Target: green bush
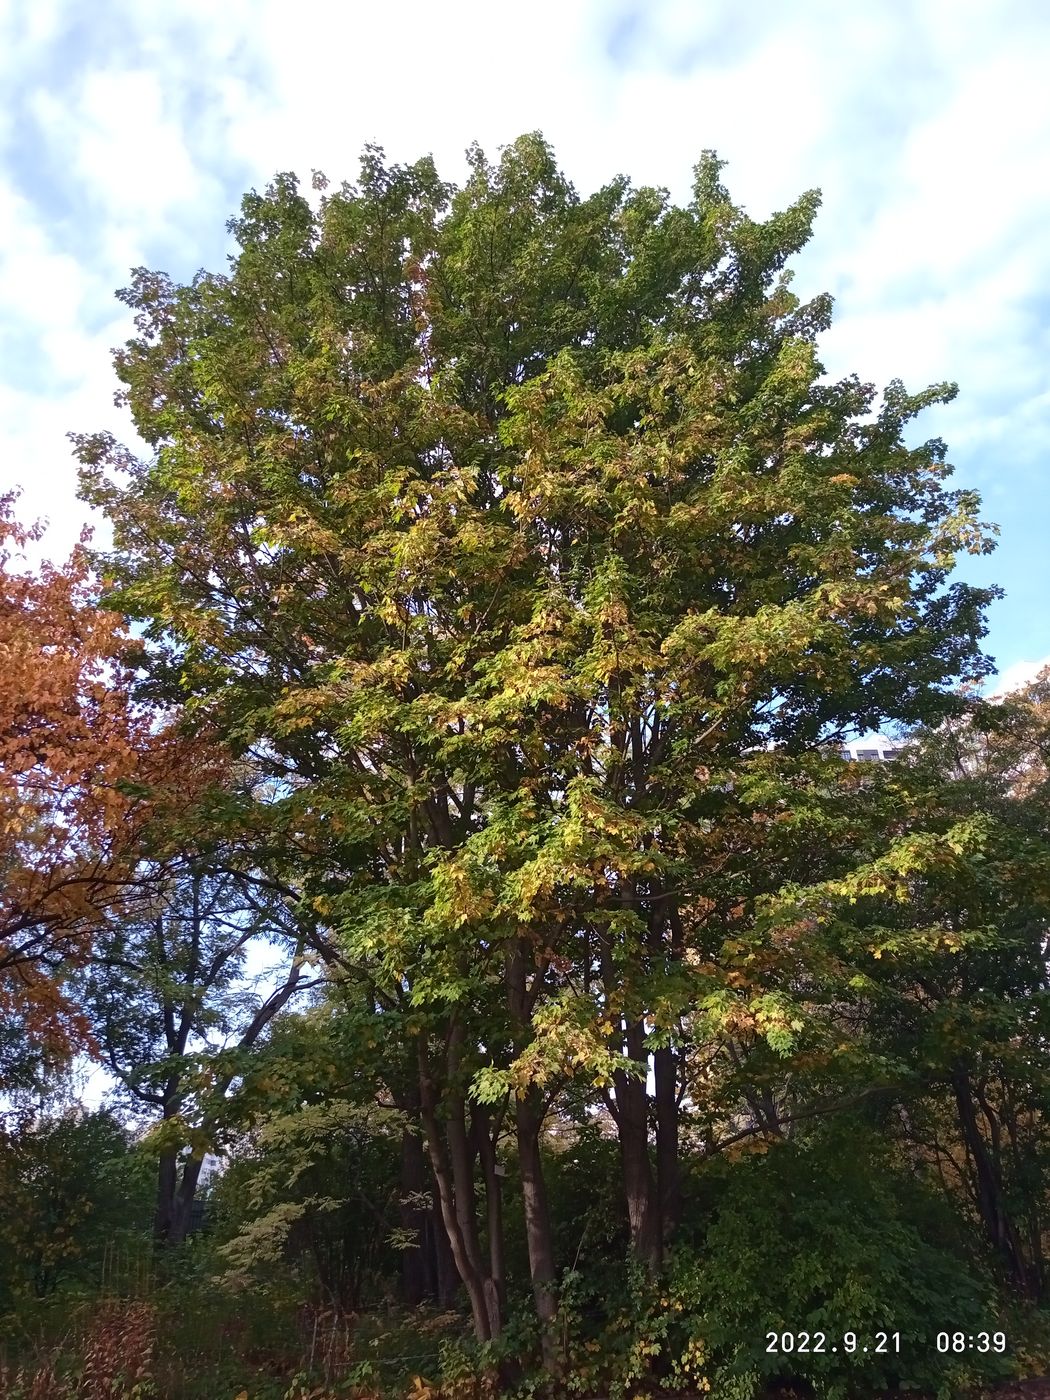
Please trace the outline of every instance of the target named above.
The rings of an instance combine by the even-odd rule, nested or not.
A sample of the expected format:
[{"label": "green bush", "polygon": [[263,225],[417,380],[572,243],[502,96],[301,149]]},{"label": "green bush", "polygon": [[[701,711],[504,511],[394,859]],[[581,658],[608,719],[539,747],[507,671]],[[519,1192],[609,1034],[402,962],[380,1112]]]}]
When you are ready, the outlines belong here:
[{"label": "green bush", "polygon": [[[806,1142],[777,1144],[767,1152],[709,1164],[698,1193],[713,1205],[703,1234],[694,1219],[691,1232],[699,1243],[673,1252],[659,1281],[632,1267],[613,1291],[607,1271],[572,1271],[564,1278],[562,1320],[568,1370],[566,1393],[632,1395],[640,1382],[656,1379],[668,1391],[709,1391],[724,1400],[748,1400],[776,1380],[808,1383],[822,1400],[866,1395],[897,1387],[950,1395],[963,1383],[1010,1374],[1009,1356],[937,1353],[938,1331],[976,1333],[1003,1330],[994,1286],[979,1260],[967,1252],[964,1230],[940,1199],[893,1159],[862,1127],[844,1122]],[[824,1352],[767,1351],[769,1332],[825,1336]],[[879,1332],[900,1334],[900,1351],[875,1352]],[[856,1334],[856,1352],[846,1352],[846,1333]]]},{"label": "green bush", "polygon": [[111,1113],[104,1110],[91,1113],[74,1111],[41,1120],[14,1133],[0,1133],[0,1198],[5,1202],[0,1227],[0,1311],[27,1305],[27,1299],[45,1300],[60,1290],[105,1287],[110,1273],[129,1251],[135,1254],[140,1233],[148,1227],[154,1183],[152,1162],[130,1143],[127,1133]]},{"label": "green bush", "polygon": [[[948,1393],[966,1379],[1006,1372],[1003,1358],[938,1354],[935,1335],[940,1331],[995,1332],[998,1318],[994,1289],[977,1261],[966,1254],[955,1220],[921,1183],[890,1160],[884,1148],[857,1126],[845,1123],[809,1142],[782,1144],[733,1164],[725,1172],[725,1189],[700,1253],[678,1254],[670,1263],[657,1317],[669,1311],[682,1319],[669,1333],[673,1377],[685,1384],[706,1379],[719,1396],[749,1396],[765,1381],[777,1376],[805,1379],[826,1399],[899,1386]],[[825,1337],[823,1352],[768,1350],[771,1333]],[[900,1350],[875,1351],[877,1333],[900,1334]],[[856,1351],[848,1353],[845,1338],[850,1332],[856,1336]]]}]

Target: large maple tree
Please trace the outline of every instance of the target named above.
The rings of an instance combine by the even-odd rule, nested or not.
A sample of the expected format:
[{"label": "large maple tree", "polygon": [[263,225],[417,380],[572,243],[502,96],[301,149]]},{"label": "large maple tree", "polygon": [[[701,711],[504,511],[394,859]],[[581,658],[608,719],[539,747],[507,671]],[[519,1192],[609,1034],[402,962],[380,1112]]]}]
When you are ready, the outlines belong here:
[{"label": "large maple tree", "polygon": [[701,160],[687,204],[621,179],[581,199],[539,136],[523,137],[493,165],[475,148],[463,189],[440,181],[431,161],[392,167],[368,150],[359,181],[309,202],[290,175],[244,199],[230,271],[181,285],[141,268],[124,294],[139,327],[116,361],[148,458],[138,461],[106,435],[78,439],[87,493],[114,521],[114,602],[144,623],[154,696],[185,699],[272,779],[267,831],[280,827],[311,904],[368,987],[378,1015],[399,1018],[444,1219],[481,1338],[500,1330],[499,1258],[483,1248],[475,1211],[475,1158],[490,1201],[499,1193],[490,1151],[471,1132],[471,1103],[508,1102],[513,1119],[537,1312],[551,1323],[555,1273],[538,1140],[552,1094],[571,1080],[605,1102],[619,1137],[632,1248],[654,1270],[673,1225],[687,1012],[702,1002],[782,1045],[789,1034],[776,1002],[711,948],[713,907],[744,920],[763,841],[744,778],[770,744],[790,761],[852,729],[932,718],[951,709],[953,682],[982,674],[983,592],[948,580],[958,552],[988,547],[973,493],[948,491],[944,444],[908,445],[907,424],[953,388],[875,392],[854,377],[829,382],[816,353],[831,301],[796,299],[784,266],[810,235],[815,194],[760,223],[732,204],[713,156]]}]

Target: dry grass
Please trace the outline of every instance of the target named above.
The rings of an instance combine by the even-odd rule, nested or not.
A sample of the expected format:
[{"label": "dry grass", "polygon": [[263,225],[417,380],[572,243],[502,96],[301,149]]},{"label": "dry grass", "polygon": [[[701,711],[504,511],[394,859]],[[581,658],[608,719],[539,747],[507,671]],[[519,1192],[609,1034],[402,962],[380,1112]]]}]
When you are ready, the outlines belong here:
[{"label": "dry grass", "polygon": [[153,1305],[140,1299],[123,1302],[107,1301],[94,1308],[89,1325],[83,1331],[80,1345],[71,1349],[66,1340],[45,1356],[39,1356],[17,1368],[0,1367],[0,1400],[145,1400],[156,1395],[152,1367],[156,1338],[156,1321]]}]

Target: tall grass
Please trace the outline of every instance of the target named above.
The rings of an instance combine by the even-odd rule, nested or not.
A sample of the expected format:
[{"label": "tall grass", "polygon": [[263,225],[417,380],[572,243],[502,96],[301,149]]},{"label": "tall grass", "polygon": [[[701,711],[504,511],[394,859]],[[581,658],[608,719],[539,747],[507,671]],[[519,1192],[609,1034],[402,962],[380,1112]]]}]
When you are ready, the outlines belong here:
[{"label": "tall grass", "polygon": [[458,1314],[358,1314],[304,1303],[294,1278],[284,1291],[232,1294],[214,1281],[208,1251],[191,1245],[178,1253],[157,1255],[149,1238],[122,1237],[107,1244],[94,1279],[44,1299],[27,1299],[0,1323],[0,1400],[303,1400],[377,1400],[381,1397],[437,1396],[438,1392],[416,1378],[436,1375],[441,1338],[463,1330]]}]

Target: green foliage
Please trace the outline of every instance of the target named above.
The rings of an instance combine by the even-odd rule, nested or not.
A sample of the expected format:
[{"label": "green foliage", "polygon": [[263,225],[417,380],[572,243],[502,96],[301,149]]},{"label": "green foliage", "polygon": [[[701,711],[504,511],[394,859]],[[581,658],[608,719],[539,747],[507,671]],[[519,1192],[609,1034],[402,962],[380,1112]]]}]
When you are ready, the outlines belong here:
[{"label": "green foliage", "polygon": [[58,1117],[26,1122],[0,1136],[0,1198],[5,1203],[0,1218],[0,1311],[13,1308],[28,1296],[44,1297],[58,1290],[94,1285],[123,1240],[133,1240],[148,1218],[151,1184],[149,1159],[130,1145],[126,1133],[111,1114],[103,1110],[88,1115],[75,1108]]},{"label": "green foliage", "polygon": [[[754,769],[785,789],[835,781],[805,765],[847,728],[935,719],[960,709],[951,687],[988,664],[979,653],[987,591],[948,581],[957,555],[990,547],[973,492],[949,490],[945,445],[909,446],[907,426],[928,405],[951,399],[952,385],[909,393],[895,380],[881,396],[852,378],[828,383],[815,346],[831,315],[826,297],[803,305],[791,290],[786,264],[808,239],[819,200],[813,191],[761,223],[735,205],[705,153],[684,206],[621,178],[582,199],[538,133],[520,137],[492,163],[475,147],[462,189],[439,182],[431,160],[391,167],[370,148],[357,183],[310,205],[290,174],[251,194],[230,226],[238,247],[226,275],[201,274],[188,286],[140,268],[121,296],[136,313],[136,334],[116,357],[123,392],[141,437],[150,446],[142,461],[104,435],[77,439],[85,496],[109,514],[115,547],[104,560],[111,602],[145,627],[145,692],[213,730],[266,781],[232,818],[241,838],[251,830],[267,879],[291,891],[333,961],[351,969],[376,1019],[395,1020],[445,1202],[468,1193],[462,1178],[467,1101],[513,1108],[519,1129],[540,1130],[530,1108],[568,1085],[622,1109],[615,1121],[634,1164],[631,1246],[656,1262],[664,1227],[645,1157],[647,1055],[696,1033],[740,1040],[783,1061],[805,1046],[814,1016],[791,991],[783,961],[750,958],[728,923],[754,919],[756,899],[790,879],[747,791]],[[500,1330],[484,1291],[497,1263],[467,1223],[461,1263],[480,1337]]]},{"label": "green foliage", "polygon": [[[939,1331],[993,1332],[1004,1326],[996,1292],[955,1216],[920,1180],[892,1160],[880,1139],[855,1120],[812,1138],[715,1166],[707,1190],[712,1205],[697,1247],[677,1250],[656,1282],[635,1267],[618,1288],[609,1274],[573,1271],[564,1278],[561,1316],[568,1344],[568,1393],[628,1396],[653,1371],[672,1392],[701,1390],[748,1400],[775,1378],[809,1382],[827,1400],[900,1386],[951,1395],[962,1383],[1011,1374],[1011,1361],[1002,1358],[938,1356],[934,1335]],[[769,1332],[826,1336],[824,1354],[767,1351]],[[900,1354],[876,1355],[876,1333],[901,1332]],[[848,1355],[843,1338],[851,1332],[857,1335],[857,1354]]]},{"label": "green foliage", "polygon": [[[985,591],[950,580],[957,556],[991,548],[974,492],[951,490],[944,443],[914,443],[911,421],[955,390],[827,380],[817,350],[831,302],[798,302],[786,264],[807,241],[819,201],[812,191],[762,222],[732,203],[715,156],[703,154],[686,203],[621,178],[581,198],[536,133],[489,159],[475,146],[462,189],[441,181],[430,158],[399,166],[366,148],[359,180],[307,200],[289,173],[243,199],[229,269],[182,285],[141,268],[121,296],[137,319],[116,368],[147,454],[139,461],[105,434],[77,439],[85,497],[110,517],[107,601],[143,630],[139,692],[234,754],[238,774],[171,831],[165,905],[100,930],[83,986],[106,1054],[129,1094],[161,1117],[159,1235],[181,1239],[202,1151],[227,1149],[208,1238],[167,1252],[155,1306],[171,1322],[157,1357],[194,1356],[212,1388],[299,1396],[399,1388],[417,1360],[449,1400],[495,1393],[617,1395],[699,1389],[744,1400],[772,1380],[806,1379],[828,1400],[895,1384],[948,1392],[988,1368],[935,1355],[936,1330],[981,1331],[1044,1294],[1049,1102],[1047,686],[997,708],[970,702],[957,685],[982,680]],[[843,736],[894,722],[914,729],[896,766],[842,763]],[[242,987],[249,939],[287,938],[288,976],[265,1000]],[[401,1293],[469,1305],[476,1345],[458,1313],[394,1325],[381,1313]],[[5,1159],[26,1199],[75,1201],[16,1163],[45,1151],[29,1128]],[[823,1334],[838,1351],[768,1352],[765,1332]],[[901,1353],[847,1355],[843,1337],[900,1332]],[[307,958],[320,985],[308,1014],[289,1014]],[[17,1026],[0,1050],[34,1084],[33,1059]],[[84,1199],[105,1200],[105,1181],[87,1173]]]},{"label": "green foliage", "polygon": [[286,1268],[302,1270],[304,1291],[342,1308],[356,1308],[377,1297],[377,1279],[393,1270],[391,1239],[395,1226],[397,1154],[403,1119],[397,1112],[333,1101],[270,1116],[230,1164],[214,1193],[219,1235],[227,1237],[220,1247],[225,1283],[237,1289],[267,1290]]},{"label": "green foliage", "polygon": [[[981,1374],[1005,1374],[995,1361],[959,1361],[936,1354],[935,1335],[939,1330],[994,1331],[1000,1323],[995,1293],[957,1226],[930,1191],[889,1158],[884,1146],[857,1123],[846,1121],[810,1142],[775,1147],[766,1154],[748,1158],[729,1169],[725,1193],[699,1256],[678,1260],[667,1289],[695,1312],[695,1330],[678,1363],[688,1375],[688,1356],[704,1352],[703,1370],[719,1394],[725,1381],[751,1376],[756,1384],[778,1373],[806,1377],[828,1397],[899,1384],[944,1391]],[[768,1331],[823,1333],[838,1350],[820,1355],[772,1355],[766,1351]],[[877,1355],[874,1337],[877,1332],[901,1332],[901,1355]],[[841,1339],[848,1331],[858,1334],[858,1354],[847,1356]],[[867,1356],[859,1349],[870,1338]]]}]

